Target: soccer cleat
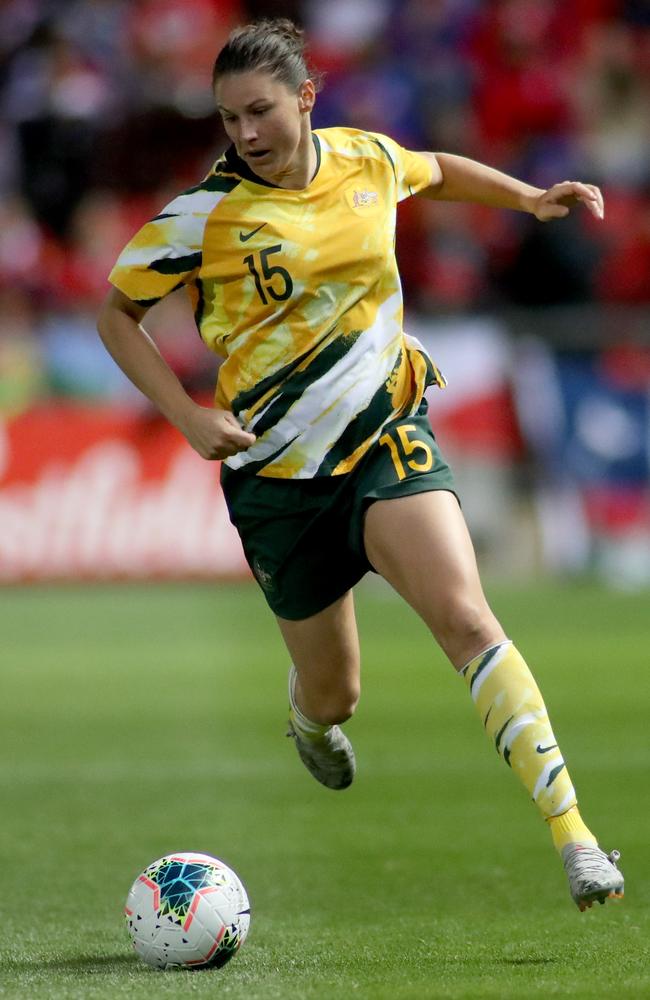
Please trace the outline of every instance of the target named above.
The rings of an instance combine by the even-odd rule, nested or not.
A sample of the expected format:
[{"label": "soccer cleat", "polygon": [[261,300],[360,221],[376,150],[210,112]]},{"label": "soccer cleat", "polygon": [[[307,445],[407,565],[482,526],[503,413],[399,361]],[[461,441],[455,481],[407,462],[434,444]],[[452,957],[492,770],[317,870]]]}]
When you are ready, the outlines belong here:
[{"label": "soccer cleat", "polygon": [[293,738],[300,758],[313,777],[328,788],[339,790],[346,788],[352,783],[356,771],[355,755],[351,744],[338,725],[334,725],[322,736],[312,739],[301,736],[290,720],[287,736]]},{"label": "soccer cleat", "polygon": [[591,907],[594,901],[604,904],[607,898],[622,898],[624,893],[624,875],[615,867],[621,853],[614,851],[608,856],[595,845],[579,843],[569,843],[562,851],[562,861],[568,877],[571,896],[581,911]]}]

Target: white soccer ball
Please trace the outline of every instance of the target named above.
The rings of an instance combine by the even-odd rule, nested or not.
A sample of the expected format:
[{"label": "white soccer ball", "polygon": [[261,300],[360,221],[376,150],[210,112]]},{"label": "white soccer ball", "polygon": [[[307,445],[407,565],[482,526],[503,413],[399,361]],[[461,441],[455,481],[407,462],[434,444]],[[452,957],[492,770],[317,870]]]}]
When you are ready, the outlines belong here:
[{"label": "white soccer ball", "polygon": [[136,952],[143,961],[156,968],[182,967],[195,968],[220,967],[228,962],[245,941],[250,925],[250,906],[245,888],[235,872],[218,859],[201,853],[179,853],[165,856],[149,865],[137,878],[130,889],[125,906],[126,924]]}]

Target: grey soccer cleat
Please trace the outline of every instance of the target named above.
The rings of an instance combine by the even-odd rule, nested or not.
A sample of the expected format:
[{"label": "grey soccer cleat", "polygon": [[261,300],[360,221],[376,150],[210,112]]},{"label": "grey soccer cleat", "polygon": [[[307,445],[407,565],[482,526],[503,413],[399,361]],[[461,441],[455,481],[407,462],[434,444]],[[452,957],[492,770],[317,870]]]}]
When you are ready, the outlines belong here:
[{"label": "grey soccer cleat", "polygon": [[328,788],[339,790],[346,788],[352,783],[356,768],[354,751],[350,742],[337,725],[333,725],[323,736],[313,739],[302,737],[296,730],[290,720],[287,736],[293,738],[300,758],[313,777]]},{"label": "grey soccer cleat", "polygon": [[594,901],[604,904],[607,898],[622,898],[624,894],[624,877],[615,865],[621,854],[615,850],[608,856],[596,846],[579,843],[573,843],[566,845],[562,851],[562,860],[568,877],[571,896],[581,911],[591,907]]}]

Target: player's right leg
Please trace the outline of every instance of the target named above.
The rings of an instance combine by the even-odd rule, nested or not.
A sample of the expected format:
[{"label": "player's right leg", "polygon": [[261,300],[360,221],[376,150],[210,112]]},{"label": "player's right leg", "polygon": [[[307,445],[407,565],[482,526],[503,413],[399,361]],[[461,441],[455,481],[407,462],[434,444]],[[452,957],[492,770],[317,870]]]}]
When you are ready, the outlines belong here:
[{"label": "player's right leg", "polygon": [[276,617],[292,661],[289,677],[290,718],[288,735],[294,739],[299,756],[312,775],[325,786],[334,789],[343,789],[351,784],[355,771],[355,757],[350,743],[338,725],[351,717],[358,702],[360,690],[360,655],[352,592],[351,590],[323,610],[305,619],[291,620]]},{"label": "player's right leg", "polygon": [[351,589],[368,569],[366,559],[348,548],[349,505],[345,495],[346,477],[317,477],[313,480],[278,480],[233,472],[222,466],[222,482],[231,518],[237,529],[249,564],[277,620],[291,657],[289,735],[294,738],[299,755],[314,777],[329,788],[346,788],[353,779],[355,767],[353,750],[338,725],[353,714],[359,695],[359,648]]}]

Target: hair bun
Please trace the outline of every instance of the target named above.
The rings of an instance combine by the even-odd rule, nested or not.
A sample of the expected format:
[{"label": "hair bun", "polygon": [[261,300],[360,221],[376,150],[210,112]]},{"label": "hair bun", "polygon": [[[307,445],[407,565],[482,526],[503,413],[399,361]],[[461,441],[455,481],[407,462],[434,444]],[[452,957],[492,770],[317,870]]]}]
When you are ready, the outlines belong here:
[{"label": "hair bun", "polygon": [[265,29],[271,34],[276,34],[280,36],[288,42],[303,51],[305,47],[305,42],[304,31],[297,26],[294,22],[287,18],[270,18],[256,22],[260,27]]},{"label": "hair bun", "polygon": [[305,38],[303,30],[288,18],[265,18],[234,29],[217,57],[213,72],[213,86],[220,77],[230,73],[238,73],[257,70],[269,73],[295,91],[309,77],[314,83],[316,90],[320,89],[322,78],[320,73],[307,65],[305,58]]}]

